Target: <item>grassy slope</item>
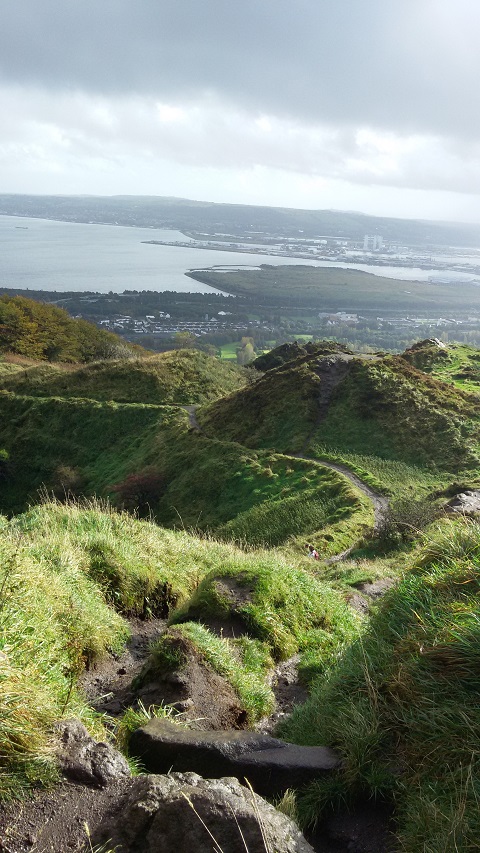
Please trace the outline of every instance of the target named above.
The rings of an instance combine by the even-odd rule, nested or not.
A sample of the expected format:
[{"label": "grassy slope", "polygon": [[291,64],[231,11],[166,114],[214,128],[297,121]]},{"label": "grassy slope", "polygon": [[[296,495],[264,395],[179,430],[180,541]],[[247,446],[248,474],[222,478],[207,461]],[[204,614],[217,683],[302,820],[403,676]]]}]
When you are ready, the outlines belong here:
[{"label": "grassy slope", "polygon": [[463,390],[478,394],[480,390],[480,350],[464,345],[455,343],[439,346],[436,342],[427,340],[418,343],[406,351],[402,357],[415,367],[445,382],[450,383]]},{"label": "grassy slope", "polygon": [[47,397],[54,396],[67,398],[84,397],[100,401],[134,402],[146,404],[185,404],[206,402],[240,388],[246,383],[245,373],[239,368],[197,351],[182,350],[167,352],[147,358],[127,361],[99,362],[73,370],[45,364],[28,368],[22,372],[3,376],[0,372],[0,387],[22,395]]},{"label": "grassy slope", "polygon": [[[166,614],[177,606],[186,605],[204,578],[231,577],[240,583],[247,575],[256,588],[249,623],[258,640],[244,641],[242,648],[244,675],[235,673],[229,645],[225,645],[226,674],[246,691],[249,667],[257,672],[257,698],[261,698],[259,669],[266,670],[270,648],[280,656],[296,650],[314,625],[319,626],[315,636],[317,654],[326,658],[357,631],[357,621],[337,593],[278,555],[260,551],[248,555],[233,546],[199,539],[182,532],[173,532],[94,505],[84,508],[54,504],[33,507],[28,513],[0,525],[0,587],[2,591],[2,631],[0,637],[0,704],[3,710],[0,721],[0,798],[38,781],[45,782],[53,775],[47,752],[50,727],[55,719],[79,714],[87,722],[93,718],[76,691],[75,682],[87,661],[92,662],[108,650],[119,651],[129,631],[119,614]],[[209,656],[218,654],[218,642],[195,624],[188,635]],[[269,703],[272,699],[265,685],[263,695]]]},{"label": "grassy slope", "polygon": [[187,413],[178,408],[136,404],[100,403],[92,400],[24,397],[0,391],[0,444],[9,454],[8,475],[2,483],[1,510],[9,513],[22,511],[28,502],[37,500],[36,492],[43,485],[62,494],[72,481],[78,494],[114,495],[113,487],[131,473],[153,470],[160,475],[159,493],[149,497],[148,502],[158,521],[168,526],[185,526],[216,532],[224,538],[241,540],[252,546],[264,545],[274,546],[299,537],[313,538],[329,552],[351,544],[371,521],[371,511],[367,501],[341,477],[314,464],[269,453],[249,452],[241,445],[209,439],[187,428]]},{"label": "grassy slope", "polygon": [[2,512],[21,511],[29,498],[35,500],[37,489],[43,484],[53,484],[58,466],[66,466],[77,470],[82,480],[82,490],[101,494],[106,484],[112,483],[137,466],[142,465],[151,447],[152,438],[163,418],[172,417],[172,410],[166,407],[131,404],[101,403],[89,400],[66,400],[51,398],[20,397],[6,392],[0,392],[0,445],[8,451],[10,458],[10,474],[2,484],[1,507]]},{"label": "grassy slope", "polygon": [[478,756],[480,670],[479,666],[480,584],[480,524],[462,520],[446,522],[429,540],[400,585],[386,596],[366,635],[352,644],[324,679],[318,679],[308,703],[297,710],[283,728],[283,734],[294,742],[333,745],[343,756],[343,768],[332,781],[316,783],[301,796],[300,806],[306,820],[316,820],[324,808],[344,797],[354,798],[361,794],[394,797],[403,851],[407,853],[450,853],[477,849],[480,827],[478,793],[480,786],[480,762]]},{"label": "grassy slope", "polygon": [[372,452],[382,459],[400,461],[407,464],[453,471],[478,465],[477,453],[480,445],[480,411],[477,398],[431,378],[407,364],[400,357],[387,357],[375,362],[354,361],[348,376],[335,391],[327,416],[315,432],[312,444],[322,443],[328,450],[367,454]]},{"label": "grassy slope", "polygon": [[400,357],[386,357],[371,361],[355,359],[350,363],[348,375],[333,391],[326,416],[316,425],[318,397],[322,390],[322,378],[317,373],[317,356],[299,358],[265,374],[259,382],[208,406],[199,413],[199,420],[208,435],[224,436],[254,446],[299,450],[308,439],[308,455],[342,459],[386,491],[406,491],[419,485],[427,490],[437,487],[462,471],[473,476],[478,467],[478,453],[480,445],[480,413],[478,397],[439,381],[414,368]]},{"label": "grassy slope", "polygon": [[200,411],[197,416],[200,423],[208,435],[240,442],[249,447],[270,447],[282,452],[299,451],[315,423],[317,407],[316,403],[320,388],[320,379],[311,367],[309,358],[301,357],[295,361],[269,371],[255,383],[214,403]]},{"label": "grassy slope", "polygon": [[169,526],[181,524],[214,533],[222,538],[239,540],[249,547],[276,546],[288,541],[295,542],[299,537],[323,539],[325,546],[341,548],[347,536],[347,544],[359,536],[364,525],[371,523],[371,509],[368,501],[342,477],[314,463],[270,452],[250,451],[237,443],[208,439],[201,433],[184,430],[176,423],[174,427],[157,431],[155,442],[156,469],[160,472],[165,483],[165,490],[159,501],[152,508],[158,521]]}]

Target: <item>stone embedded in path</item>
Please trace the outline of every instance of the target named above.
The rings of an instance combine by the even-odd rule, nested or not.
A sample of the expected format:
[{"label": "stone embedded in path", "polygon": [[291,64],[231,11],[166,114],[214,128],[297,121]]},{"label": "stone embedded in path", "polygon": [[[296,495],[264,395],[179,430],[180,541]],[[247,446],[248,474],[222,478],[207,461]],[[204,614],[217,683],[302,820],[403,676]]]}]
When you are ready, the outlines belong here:
[{"label": "stone embedded in path", "polygon": [[193,773],[173,773],[166,776],[140,776],[135,778],[92,833],[91,843],[96,849],[105,844],[110,849],[120,849],[126,853],[137,851],[144,853],[211,853],[212,849],[238,853],[264,853],[269,850],[279,853],[313,853],[313,849],[306,841],[293,821],[231,778],[207,781]]},{"label": "stone embedded in path", "polygon": [[153,719],[132,734],[129,745],[129,754],[140,759],[148,772],[162,774],[170,771],[198,773],[207,778],[216,779],[225,776],[234,776],[241,780],[246,778],[257,792],[265,796],[273,796],[282,793],[289,788],[302,786],[339,767],[339,759],[331,749],[322,746],[312,747],[289,744],[270,736],[254,732],[233,731],[206,732],[182,728],[167,720]]},{"label": "stone embedded in path", "polygon": [[56,755],[59,767],[63,776],[71,780],[101,787],[107,785],[113,781],[129,778],[131,773],[128,763],[124,757],[109,744],[95,741],[89,734],[84,725],[77,719],[58,722],[55,726],[55,731],[58,737]]}]

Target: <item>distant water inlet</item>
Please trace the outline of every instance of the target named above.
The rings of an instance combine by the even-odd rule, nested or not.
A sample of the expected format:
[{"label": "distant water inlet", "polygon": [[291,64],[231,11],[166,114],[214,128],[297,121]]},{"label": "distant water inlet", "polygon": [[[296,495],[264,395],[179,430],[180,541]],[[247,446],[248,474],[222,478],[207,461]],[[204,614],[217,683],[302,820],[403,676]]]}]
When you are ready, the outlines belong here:
[{"label": "distant water inlet", "polygon": [[273,256],[266,254],[223,251],[167,245],[152,245],[149,240],[188,242],[189,238],[177,231],[107,225],[75,223],[0,215],[0,287],[38,290],[116,292],[135,290],[190,292],[215,292],[213,288],[184,275],[191,269],[215,268],[224,271],[239,268],[258,268],[261,264],[280,265],[300,265],[352,268],[388,277],[406,280],[426,280],[438,270],[425,270],[396,267],[382,267],[336,262],[311,261],[299,258]]}]

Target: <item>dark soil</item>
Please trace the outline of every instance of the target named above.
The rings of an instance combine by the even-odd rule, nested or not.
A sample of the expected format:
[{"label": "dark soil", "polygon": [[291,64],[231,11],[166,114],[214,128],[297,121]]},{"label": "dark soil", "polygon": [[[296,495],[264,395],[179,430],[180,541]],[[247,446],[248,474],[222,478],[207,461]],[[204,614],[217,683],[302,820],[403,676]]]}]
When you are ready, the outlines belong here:
[{"label": "dark soil", "polygon": [[105,659],[99,664],[83,674],[80,680],[80,687],[83,691],[88,701],[96,710],[114,717],[121,715],[125,709],[135,703],[136,697],[131,688],[131,682],[139,673],[148,654],[150,645],[165,632],[167,625],[166,620],[154,619],[147,621],[136,619],[130,619],[131,637],[123,654],[119,657],[111,656]]},{"label": "dark soil", "polygon": [[304,703],[308,696],[308,689],[299,682],[298,675],[299,653],[280,663],[272,673],[271,686],[275,696],[276,706],[273,713],[259,721],[255,727],[259,731],[270,734],[273,732],[279,722],[292,712],[295,705]]}]

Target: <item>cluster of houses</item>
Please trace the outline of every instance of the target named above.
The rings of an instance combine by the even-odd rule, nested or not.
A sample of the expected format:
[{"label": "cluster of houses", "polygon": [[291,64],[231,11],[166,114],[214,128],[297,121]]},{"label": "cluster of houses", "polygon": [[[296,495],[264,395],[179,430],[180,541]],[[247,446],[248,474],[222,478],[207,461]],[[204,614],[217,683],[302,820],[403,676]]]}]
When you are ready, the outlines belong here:
[{"label": "cluster of houses", "polygon": [[181,320],[173,321],[168,313],[158,312],[158,316],[146,315],[144,319],[135,319],[129,316],[116,317],[112,319],[104,319],[97,321],[99,325],[108,330],[120,334],[125,333],[139,335],[145,334],[169,337],[179,332],[189,332],[198,337],[202,335],[213,334],[223,331],[237,331],[243,335],[250,326],[257,326],[268,331],[272,331],[272,327],[257,321],[233,322],[227,318],[228,312],[220,311],[217,317],[210,317],[206,314],[204,320],[187,321]]}]

